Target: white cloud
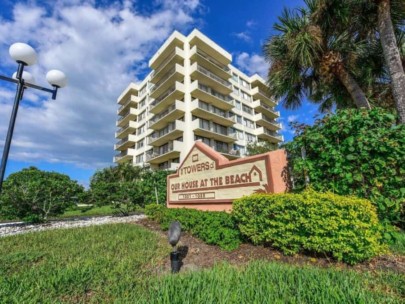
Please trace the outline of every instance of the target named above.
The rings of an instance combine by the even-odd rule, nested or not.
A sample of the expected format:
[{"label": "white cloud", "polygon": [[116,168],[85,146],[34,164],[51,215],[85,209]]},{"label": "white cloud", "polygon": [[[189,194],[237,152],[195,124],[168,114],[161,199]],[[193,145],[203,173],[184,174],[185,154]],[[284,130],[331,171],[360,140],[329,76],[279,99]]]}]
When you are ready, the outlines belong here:
[{"label": "white cloud", "polygon": [[250,35],[247,31],[243,31],[245,32],[234,33],[234,37],[235,36],[240,39],[246,42],[251,42],[252,39]]},{"label": "white cloud", "polygon": [[298,117],[298,115],[290,115],[287,117],[287,121],[290,122],[296,121]]},{"label": "white cloud", "polygon": [[245,52],[241,53],[236,56],[236,65],[250,75],[257,73],[258,74],[265,79],[266,79],[268,71],[269,66],[268,64],[263,57],[257,54],[251,54],[251,55]]},{"label": "white cloud", "polygon": [[[23,161],[44,161],[68,163],[83,167],[94,168],[111,164],[114,153],[113,149],[117,106],[116,99],[122,91],[131,81],[136,82],[145,71],[146,61],[175,28],[187,32],[194,23],[193,14],[200,4],[198,0],[161,0],[153,2],[153,11],[144,16],[135,8],[136,2],[126,1],[122,4],[116,3],[105,6],[96,6],[94,1],[58,1],[44,2],[41,7],[28,0],[28,4],[20,3],[15,5],[11,20],[0,17],[0,58],[8,58],[8,46],[17,41],[30,43],[37,51],[39,64],[27,69],[34,75],[38,84],[46,86],[45,75],[47,70],[55,68],[64,71],[69,79],[69,86],[58,91],[57,100],[51,100],[49,94],[27,91],[19,110],[10,157],[11,159]],[[14,87],[6,85],[2,81],[0,91],[1,102],[0,113],[0,144],[4,141],[6,129],[10,115]],[[1,74],[10,73],[17,65],[10,59],[1,62]],[[8,104],[3,104],[6,97]]]}]

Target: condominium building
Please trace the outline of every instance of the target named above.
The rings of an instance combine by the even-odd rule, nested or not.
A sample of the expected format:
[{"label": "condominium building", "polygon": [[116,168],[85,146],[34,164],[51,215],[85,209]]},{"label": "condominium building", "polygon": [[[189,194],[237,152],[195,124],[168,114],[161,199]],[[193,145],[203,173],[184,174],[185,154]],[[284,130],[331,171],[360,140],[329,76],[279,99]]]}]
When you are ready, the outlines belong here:
[{"label": "condominium building", "polygon": [[117,99],[119,105],[116,137],[118,141],[115,145],[115,150],[119,152],[114,158],[114,163],[131,162],[135,165],[164,169],[176,169],[184,158],[197,139],[202,141],[230,159],[234,159],[245,156],[248,142],[264,140],[277,144],[284,140],[277,132],[281,127],[277,120],[281,114],[274,109],[277,103],[266,94],[268,89],[264,80],[258,75],[248,76],[230,64],[233,56],[197,30],[193,30],[187,37],[176,31],[168,38],[148,63],[152,71],[140,84],[131,83]]}]

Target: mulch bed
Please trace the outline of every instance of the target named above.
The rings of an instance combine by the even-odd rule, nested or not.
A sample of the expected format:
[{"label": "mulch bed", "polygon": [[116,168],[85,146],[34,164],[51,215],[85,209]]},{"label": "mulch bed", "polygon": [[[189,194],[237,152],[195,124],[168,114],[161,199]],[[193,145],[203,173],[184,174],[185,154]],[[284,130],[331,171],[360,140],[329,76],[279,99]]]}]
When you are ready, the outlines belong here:
[{"label": "mulch bed", "polygon": [[[321,267],[331,267],[341,269],[349,269],[361,271],[393,271],[405,274],[405,256],[391,255],[386,255],[378,257],[369,261],[352,266],[343,263],[337,262],[327,257],[311,256],[300,254],[292,256],[286,256],[279,251],[270,247],[256,246],[246,243],[241,245],[238,249],[231,251],[225,251],[216,246],[207,244],[185,232],[182,232],[181,240],[178,245],[182,256],[182,265],[181,272],[188,270],[196,270],[211,267],[218,263],[225,262],[235,265],[243,265],[254,260],[277,261],[297,265],[311,265]],[[159,224],[148,219],[143,219],[135,223],[156,232],[167,238],[167,231],[162,231]],[[162,261],[162,266],[166,272],[170,270],[170,263],[169,259]]]}]

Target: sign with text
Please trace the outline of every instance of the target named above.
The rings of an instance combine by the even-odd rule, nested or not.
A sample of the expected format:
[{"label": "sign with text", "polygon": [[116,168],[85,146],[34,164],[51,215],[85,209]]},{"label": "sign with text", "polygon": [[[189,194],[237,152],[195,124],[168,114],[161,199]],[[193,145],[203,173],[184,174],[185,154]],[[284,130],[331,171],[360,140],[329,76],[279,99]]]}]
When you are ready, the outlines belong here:
[{"label": "sign with text", "polygon": [[230,210],[232,201],[245,195],[256,193],[270,193],[285,192],[286,186],[281,173],[286,165],[286,158],[284,150],[279,150],[259,155],[237,159],[231,161],[202,142],[197,141],[178,169],[176,173],[168,176],[167,183],[167,203],[168,207],[186,207],[207,210]]}]

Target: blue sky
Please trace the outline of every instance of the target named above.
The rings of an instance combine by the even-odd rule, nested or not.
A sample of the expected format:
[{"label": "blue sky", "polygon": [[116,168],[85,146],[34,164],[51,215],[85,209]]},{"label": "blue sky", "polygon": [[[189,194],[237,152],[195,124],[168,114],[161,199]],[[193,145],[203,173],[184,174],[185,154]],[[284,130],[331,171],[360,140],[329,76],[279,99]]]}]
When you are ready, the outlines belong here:
[{"label": "blue sky", "polygon": [[[48,70],[56,68],[65,72],[69,79],[69,86],[60,91],[57,100],[52,101],[47,94],[27,90],[19,111],[6,175],[30,166],[36,166],[42,169],[65,173],[86,186],[90,177],[97,169],[112,165],[114,138],[117,105],[116,100],[120,93],[130,82],[142,79],[149,71],[147,64],[149,58],[175,29],[186,35],[195,27],[232,54],[234,64],[248,74],[258,73],[265,77],[268,66],[261,54],[262,43],[273,33],[272,26],[284,7],[293,8],[303,4],[300,0],[283,1],[254,0],[248,1],[205,0],[101,1],[58,0],[52,1],[20,1],[2,0],[0,7],[0,75],[10,75],[16,70],[16,65],[9,56],[8,49],[13,42],[25,42],[33,46],[38,52],[38,64],[27,69],[34,75],[37,84],[46,86],[45,75]],[[0,85],[0,147],[2,151],[14,96],[15,87],[1,80]],[[296,120],[310,124],[318,109],[306,102],[303,107],[294,111],[288,111],[279,106],[283,128],[282,133],[287,141],[293,137],[288,127],[288,122]]]}]

